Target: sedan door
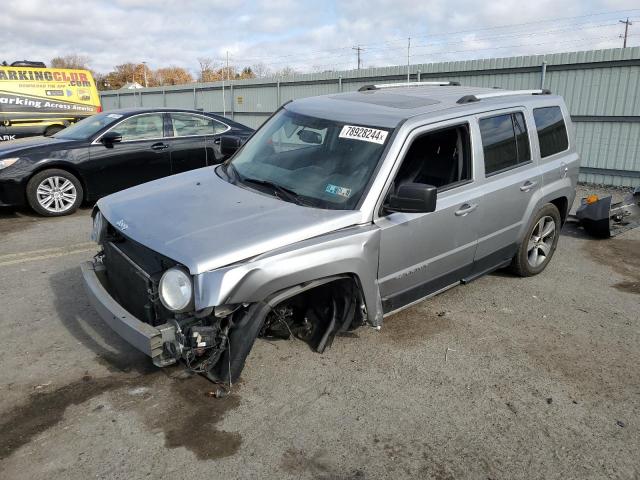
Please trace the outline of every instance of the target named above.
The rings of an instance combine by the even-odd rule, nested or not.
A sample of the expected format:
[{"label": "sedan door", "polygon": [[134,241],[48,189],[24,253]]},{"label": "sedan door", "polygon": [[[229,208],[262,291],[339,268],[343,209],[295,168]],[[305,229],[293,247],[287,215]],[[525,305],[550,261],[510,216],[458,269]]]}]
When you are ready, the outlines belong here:
[{"label": "sedan door", "polygon": [[219,129],[217,121],[206,116],[185,112],[169,112],[169,119],[171,154],[171,168],[173,174],[179,173],[217,163],[214,151],[209,146],[213,147],[216,133]]},{"label": "sedan door", "polygon": [[95,196],[99,197],[143,183],[167,176],[171,174],[169,150],[169,146],[165,140],[163,132],[163,113],[147,113],[131,116],[110,128],[108,132],[116,132],[122,134],[122,141],[111,144],[102,144],[99,138],[92,142],[89,153],[90,158],[87,168],[87,175],[91,176],[91,183],[95,185]]}]

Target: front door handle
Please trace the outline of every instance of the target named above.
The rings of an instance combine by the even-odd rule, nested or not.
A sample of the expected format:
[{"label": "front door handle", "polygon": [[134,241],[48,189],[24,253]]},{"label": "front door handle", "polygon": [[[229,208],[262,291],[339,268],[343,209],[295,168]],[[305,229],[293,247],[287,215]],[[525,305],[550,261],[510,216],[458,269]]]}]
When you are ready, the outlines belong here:
[{"label": "front door handle", "polygon": [[520,186],[520,190],[524,192],[528,192],[529,191],[536,186],[538,182],[536,181],[527,181],[522,185]]},{"label": "front door handle", "polygon": [[472,204],[464,203],[456,212],[455,210],[455,215],[458,216],[465,216],[470,213],[477,209],[478,205],[479,204]]},{"label": "front door handle", "polygon": [[152,145],[151,144],[151,149],[154,150],[159,151],[167,149],[170,146],[162,142],[159,142]]}]

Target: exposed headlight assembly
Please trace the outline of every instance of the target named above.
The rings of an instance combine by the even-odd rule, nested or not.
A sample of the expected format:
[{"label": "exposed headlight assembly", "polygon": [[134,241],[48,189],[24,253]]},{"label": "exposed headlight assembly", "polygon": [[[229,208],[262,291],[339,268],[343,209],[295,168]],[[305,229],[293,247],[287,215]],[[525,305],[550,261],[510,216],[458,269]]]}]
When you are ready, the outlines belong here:
[{"label": "exposed headlight assembly", "polygon": [[166,271],[162,276],[159,283],[159,296],[162,303],[167,309],[176,312],[184,312],[193,309],[193,289],[191,277],[187,271],[179,267],[175,267]]},{"label": "exposed headlight assembly", "polygon": [[99,244],[101,243],[105,236],[107,227],[107,223],[104,218],[100,211],[97,211],[93,219],[93,226],[90,239],[95,242]]},{"label": "exposed headlight assembly", "polygon": [[19,160],[19,156],[14,158],[8,158],[0,159],[0,170],[1,170],[10,166],[17,162]]}]

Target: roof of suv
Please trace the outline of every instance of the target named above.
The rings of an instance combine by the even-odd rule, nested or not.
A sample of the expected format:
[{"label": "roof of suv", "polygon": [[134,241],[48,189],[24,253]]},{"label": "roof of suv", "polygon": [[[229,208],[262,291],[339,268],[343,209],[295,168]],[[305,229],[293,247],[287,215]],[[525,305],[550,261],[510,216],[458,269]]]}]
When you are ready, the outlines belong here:
[{"label": "roof of suv", "polygon": [[[488,103],[494,108],[500,108],[515,104],[520,105],[541,100],[539,95],[519,94],[499,96],[468,103],[457,103],[462,97],[485,94],[494,94],[500,92],[508,92],[508,90],[475,87],[418,85],[414,86],[383,88],[313,97],[296,100],[286,105],[285,109],[298,113],[336,121],[392,128],[396,127],[400,122],[411,117],[432,113],[441,113],[445,110],[452,109],[476,111],[481,104],[484,108]],[[544,98],[550,98],[548,94]]]}]

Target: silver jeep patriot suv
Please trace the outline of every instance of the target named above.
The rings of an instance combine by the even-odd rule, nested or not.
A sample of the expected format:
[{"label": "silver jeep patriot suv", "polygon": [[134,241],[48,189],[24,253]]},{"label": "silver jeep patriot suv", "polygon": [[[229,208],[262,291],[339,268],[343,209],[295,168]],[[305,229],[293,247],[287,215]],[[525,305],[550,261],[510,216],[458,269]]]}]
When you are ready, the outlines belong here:
[{"label": "silver jeep patriot suv", "polygon": [[512,91],[459,86],[450,82],[426,82],[406,84],[370,85],[353,92],[295,100],[282,106],[244,145],[230,136],[220,140],[223,153],[236,152],[224,164],[192,171],[125,190],[98,201],[93,216],[93,237],[102,250],[81,267],[91,302],[106,323],[160,367],[182,360],[188,368],[219,382],[236,381],[255,339],[296,336],[321,353],[338,333],[365,324],[380,328],[384,317],[428,297],[504,266],[523,276],[539,274],[546,267],[555,251],[561,227],[574,198],[579,165],[569,114],[562,98],[541,90]]}]

